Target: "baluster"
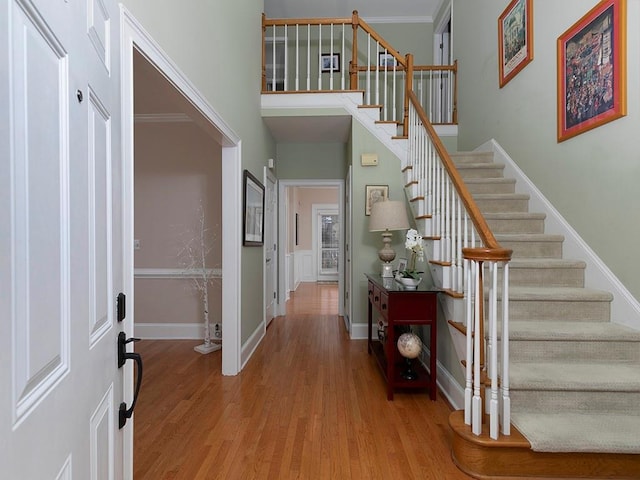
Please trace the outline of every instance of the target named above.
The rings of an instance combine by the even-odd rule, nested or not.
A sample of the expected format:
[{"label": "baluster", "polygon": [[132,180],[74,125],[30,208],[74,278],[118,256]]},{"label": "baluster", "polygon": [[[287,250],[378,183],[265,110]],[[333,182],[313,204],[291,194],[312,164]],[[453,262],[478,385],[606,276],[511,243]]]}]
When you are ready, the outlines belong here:
[{"label": "baluster", "polygon": [[489,342],[491,346],[489,364],[489,371],[491,383],[489,407],[490,429],[490,437],[494,439],[498,439],[499,422],[498,415],[498,354],[497,331],[497,288],[498,266],[497,262],[493,261],[490,264],[490,272],[491,282],[489,304],[489,330],[490,338]]},{"label": "baluster", "polygon": [[334,49],[333,51],[334,43],[334,37],[333,28],[334,26],[332,22],[330,25],[330,57],[331,61],[330,65],[329,82],[329,90],[333,90],[334,77],[333,64],[333,57]]},{"label": "baluster", "polygon": [[[388,102],[387,98],[388,90],[388,82],[387,63],[385,60],[384,65],[383,75],[384,79],[384,87],[383,116],[382,120],[387,121],[388,119],[388,113],[387,108]],[[384,54],[386,60],[387,50],[385,47]]]},{"label": "baluster", "polygon": [[284,25],[284,78],[284,82],[283,87],[284,91],[288,91],[288,50],[289,52],[288,43],[288,25]]},{"label": "baluster", "polygon": [[466,273],[466,282],[468,287],[468,291],[465,297],[466,336],[465,394],[464,420],[466,425],[472,425],[472,409],[473,387],[473,336],[474,318],[473,313],[475,309],[473,299],[475,290],[474,286],[475,278],[474,269],[475,263],[468,260],[464,260],[469,264]]},{"label": "baluster", "polygon": [[319,46],[318,50],[319,54],[318,56],[319,60],[318,67],[318,90],[322,90],[322,35],[322,26],[321,24],[318,26],[319,30]]},{"label": "baluster", "polygon": [[296,24],[296,66],[295,71],[296,69],[295,78],[295,90],[299,92],[299,37],[299,24]]},{"label": "baluster", "polygon": [[310,65],[311,54],[310,43],[310,37],[311,39],[310,29],[311,25],[307,23],[307,82],[306,89],[308,92],[311,88],[310,79],[310,72],[311,74]]},{"label": "baluster", "polygon": [[346,63],[345,46],[345,25],[343,22],[342,27],[342,35],[341,60],[342,64],[341,73],[341,90],[345,90],[345,67]]},{"label": "baluster", "polygon": [[369,32],[367,42],[367,59],[366,82],[366,104],[371,106],[371,62],[370,57],[371,57],[370,53],[371,47],[371,36]]},{"label": "baluster", "polygon": [[501,391],[501,413],[502,433],[505,435],[510,435],[510,414],[511,410],[510,406],[509,359],[509,289],[509,262],[502,262],[503,271],[502,294],[502,368]]},{"label": "baluster", "polygon": [[392,112],[392,116],[391,120],[393,121],[397,121],[398,117],[396,107],[396,77],[397,73],[395,67],[392,67],[392,93],[393,101]]},{"label": "baluster", "polygon": [[272,65],[271,86],[271,90],[274,91],[276,90],[276,28],[277,28],[274,24],[272,31]]},{"label": "baluster", "polygon": [[[379,81],[379,69],[376,62],[375,72],[376,72],[375,84],[376,93],[375,100],[375,104],[378,105],[380,104],[379,97],[379,92],[380,88]],[[376,40],[376,59],[379,58],[380,48],[380,44]]]},{"label": "baluster", "polygon": [[481,375],[482,360],[483,356],[482,351],[484,339],[484,332],[482,319],[483,313],[483,262],[475,260],[476,267],[475,284],[474,333],[473,365],[474,367],[473,381],[474,393],[472,403],[472,431],[475,435],[479,435],[482,431],[482,422],[483,414],[481,390],[482,390]]}]

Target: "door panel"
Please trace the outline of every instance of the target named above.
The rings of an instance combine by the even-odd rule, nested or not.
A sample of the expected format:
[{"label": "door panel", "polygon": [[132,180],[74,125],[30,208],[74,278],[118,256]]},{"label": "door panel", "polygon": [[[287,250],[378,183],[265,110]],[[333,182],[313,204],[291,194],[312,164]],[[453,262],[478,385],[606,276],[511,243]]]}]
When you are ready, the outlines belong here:
[{"label": "door panel", "polygon": [[8,206],[0,210],[0,285],[0,308],[9,318],[6,335],[0,336],[0,462],[3,480],[131,478],[122,465],[124,432],[117,427],[117,407],[123,399],[123,371],[117,367],[116,340],[119,328],[115,318],[115,297],[123,289],[122,208],[120,180],[120,93],[119,50],[119,14],[114,0],[92,0],[64,2],[45,0],[10,0],[4,10],[10,14],[0,16],[0,61],[7,71],[0,81],[0,110],[5,128],[0,129],[0,204]]}]

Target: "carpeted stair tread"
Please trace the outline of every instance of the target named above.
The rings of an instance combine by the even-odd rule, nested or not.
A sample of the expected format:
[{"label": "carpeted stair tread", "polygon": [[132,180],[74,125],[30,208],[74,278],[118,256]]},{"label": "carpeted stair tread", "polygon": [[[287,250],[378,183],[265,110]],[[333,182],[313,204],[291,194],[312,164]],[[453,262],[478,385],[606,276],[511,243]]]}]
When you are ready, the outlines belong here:
[{"label": "carpeted stair tread", "polygon": [[[636,364],[586,363],[567,363],[555,362],[551,363],[519,362],[510,362],[510,388],[514,390],[573,390],[623,392],[635,392],[640,391],[640,371]],[[635,410],[640,416],[640,404]],[[513,406],[515,412],[517,407]]]},{"label": "carpeted stair tread", "polygon": [[527,212],[489,212],[482,215],[487,219],[492,219],[500,220],[504,219],[506,220],[527,219],[545,219],[546,217],[545,213]]},{"label": "carpeted stair tread", "polygon": [[552,234],[541,233],[535,234],[530,233],[524,234],[502,234],[496,234],[495,237],[498,242],[514,242],[518,241],[525,242],[564,242],[564,235]]},{"label": "carpeted stair tread", "polygon": [[583,341],[594,340],[606,342],[640,342],[640,331],[621,325],[608,322],[578,322],[546,321],[513,321],[509,322],[509,340],[566,340]]},{"label": "carpeted stair tread", "polygon": [[580,452],[607,453],[640,454],[640,415],[608,414],[593,414],[567,413],[563,414],[533,413],[524,412],[512,414],[512,422],[531,444],[534,451],[549,452]]},{"label": "carpeted stair tread", "polygon": [[602,301],[609,302],[613,300],[613,295],[609,292],[601,290],[577,287],[560,287],[520,286],[511,286],[509,289],[509,296],[511,301],[526,300],[530,301],[534,300],[553,301]]},{"label": "carpeted stair tread", "polygon": [[557,258],[513,258],[509,264],[510,268],[530,268],[534,269],[543,268],[578,268],[582,269],[586,267],[586,263],[581,260],[577,260]]}]

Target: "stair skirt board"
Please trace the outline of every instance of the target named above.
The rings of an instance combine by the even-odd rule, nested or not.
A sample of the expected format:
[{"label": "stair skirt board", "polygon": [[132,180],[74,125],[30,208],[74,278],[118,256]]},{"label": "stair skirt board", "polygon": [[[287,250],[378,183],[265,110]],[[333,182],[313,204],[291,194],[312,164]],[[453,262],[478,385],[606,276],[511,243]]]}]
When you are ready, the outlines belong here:
[{"label": "stair skirt board", "polygon": [[452,459],[461,470],[474,478],[482,479],[543,477],[547,478],[636,479],[640,478],[640,455],[630,454],[570,452],[535,452],[528,441],[516,428],[512,427],[510,437],[502,436],[496,441],[490,439],[487,433],[477,436],[473,435],[469,426],[464,424],[464,411],[454,411],[449,418],[449,423],[453,431],[452,450]]}]

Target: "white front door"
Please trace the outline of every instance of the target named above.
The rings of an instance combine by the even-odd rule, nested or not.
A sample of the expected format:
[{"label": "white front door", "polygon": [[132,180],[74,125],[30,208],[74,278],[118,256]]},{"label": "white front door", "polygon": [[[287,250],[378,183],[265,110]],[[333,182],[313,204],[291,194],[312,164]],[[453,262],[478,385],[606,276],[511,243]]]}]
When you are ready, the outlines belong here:
[{"label": "white front door", "polygon": [[131,478],[131,471],[124,465],[125,435],[130,446],[131,424],[119,430],[118,411],[123,398],[123,369],[117,366],[117,333],[131,325],[131,318],[118,323],[116,297],[123,291],[122,156],[120,145],[120,116],[119,13],[114,0],[66,1],[36,0],[7,0],[0,15],[0,65],[0,110],[2,117],[0,132],[0,303],[3,331],[0,341],[0,477],[9,480],[77,479],[82,480]]},{"label": "white front door", "polygon": [[265,324],[267,326],[276,315],[276,306],[277,300],[276,296],[277,274],[277,233],[278,229],[277,224],[277,181],[274,175],[265,167],[265,173],[264,177],[265,185],[265,224],[264,257],[265,264],[264,273]]}]

